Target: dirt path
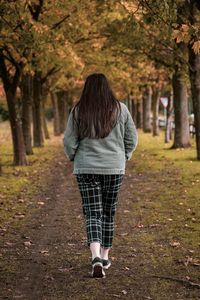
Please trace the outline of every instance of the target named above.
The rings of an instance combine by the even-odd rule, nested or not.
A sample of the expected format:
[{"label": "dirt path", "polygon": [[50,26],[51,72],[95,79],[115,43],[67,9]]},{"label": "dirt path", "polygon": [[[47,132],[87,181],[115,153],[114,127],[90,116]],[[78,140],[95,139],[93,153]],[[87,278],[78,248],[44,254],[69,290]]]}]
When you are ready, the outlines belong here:
[{"label": "dirt path", "polygon": [[[159,222],[159,208],[154,207],[154,219],[148,219],[148,213],[152,208],[153,198],[160,187],[157,183],[160,179],[160,185],[167,172],[154,172],[137,173],[134,166],[135,162],[129,162],[120,195],[116,221],[115,238],[111,256],[113,261],[112,267],[108,270],[106,279],[97,280],[90,278],[90,255],[86,245],[85,230],[79,193],[75,179],[71,173],[72,169],[71,163],[66,163],[66,158],[60,150],[57,161],[53,163],[52,171],[48,179],[48,184],[35,196],[34,203],[41,206],[40,210],[35,210],[28,224],[23,223],[19,230],[14,230],[9,233],[9,238],[5,235],[1,245],[2,255],[1,259],[0,292],[0,299],[49,300],[59,300],[72,299],[76,300],[93,299],[156,299],[160,300],[179,299],[200,299],[200,289],[188,287],[178,281],[156,278],[151,275],[163,275],[178,278],[186,278],[191,275],[184,265],[176,263],[173,257],[175,249],[167,246],[169,238],[168,226],[166,222]],[[167,169],[168,175],[174,171]]]}]

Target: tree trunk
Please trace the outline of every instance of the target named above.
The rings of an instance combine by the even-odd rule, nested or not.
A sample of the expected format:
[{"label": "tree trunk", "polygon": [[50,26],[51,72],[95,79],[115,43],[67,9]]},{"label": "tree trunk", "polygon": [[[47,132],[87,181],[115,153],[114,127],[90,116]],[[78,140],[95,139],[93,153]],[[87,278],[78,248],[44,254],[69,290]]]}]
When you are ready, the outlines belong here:
[{"label": "tree trunk", "polygon": [[[191,89],[193,105],[195,131],[196,139],[197,159],[200,160],[200,53],[196,54],[195,54],[191,44],[189,44],[189,55],[190,71],[189,69],[190,75]],[[199,16],[200,5],[196,2],[194,1],[190,1],[190,11],[189,20],[192,26],[193,25],[198,24],[197,19]],[[198,7],[196,6],[199,5]]]},{"label": "tree trunk", "polygon": [[6,91],[6,95],[8,106],[10,123],[12,135],[13,148],[14,158],[13,164],[16,165],[27,165],[26,154],[24,140],[22,128],[22,125],[19,114],[17,111],[16,95],[15,95],[10,91]]},{"label": "tree trunk", "polygon": [[191,146],[190,143],[189,128],[188,107],[188,101],[187,88],[185,80],[185,75],[182,69],[176,65],[175,65],[173,77],[173,85],[174,105],[175,127],[174,142],[172,148],[186,148]]},{"label": "tree trunk", "polygon": [[196,139],[197,159],[200,160],[200,54],[195,55],[193,49],[189,49],[190,57],[190,76],[191,88],[193,104],[194,117],[195,133]]},{"label": "tree trunk", "polygon": [[34,146],[37,147],[42,147],[44,142],[42,127],[42,116],[41,101],[42,93],[41,74],[37,72],[36,72],[33,78],[33,134]]},{"label": "tree trunk", "polygon": [[127,105],[128,103],[128,108],[130,113],[132,114],[132,103],[131,94],[128,94],[127,103],[128,101]]},{"label": "tree trunk", "polygon": [[131,92],[129,96],[130,104],[130,111],[134,122],[136,125],[136,115],[137,111],[135,102],[133,94],[133,92]]},{"label": "tree trunk", "polygon": [[153,118],[153,136],[159,136],[159,105],[160,95],[160,91],[158,90],[154,90],[152,96],[152,102]]},{"label": "tree trunk", "polygon": [[60,127],[59,114],[58,105],[58,101],[56,93],[52,92],[51,93],[51,97],[53,109],[54,118],[53,122],[54,128],[54,135],[56,136],[60,135]]},{"label": "tree trunk", "polygon": [[43,83],[42,88],[42,101],[41,105],[42,115],[42,123],[44,134],[45,139],[50,139],[50,135],[48,130],[47,121],[45,115],[45,106],[49,92],[49,86],[47,81]]},{"label": "tree trunk", "polygon": [[142,99],[136,103],[136,111],[137,109],[136,118],[136,128],[142,128],[143,120],[143,114],[142,110],[143,106],[142,101],[143,103]]},{"label": "tree trunk", "polygon": [[69,105],[68,100],[67,98],[66,107],[66,114],[65,127],[66,128],[69,115]]},{"label": "tree trunk", "polygon": [[42,122],[44,134],[45,139],[50,139],[50,137],[49,133],[46,119],[45,114],[45,99],[43,99],[41,107],[42,113]]},{"label": "tree trunk", "polygon": [[33,92],[32,87],[32,76],[27,74],[22,76],[21,86],[22,98],[22,127],[24,139],[25,146],[26,150],[26,154],[29,155],[33,154],[32,143],[31,127],[32,109],[33,94],[31,93]]},{"label": "tree trunk", "polygon": [[137,114],[137,112],[135,100],[133,97],[132,102],[132,115],[134,123],[136,124]]},{"label": "tree trunk", "polygon": [[152,91],[151,87],[148,87],[146,90],[146,91],[143,96],[143,131],[146,132],[144,133],[151,132],[151,113],[152,95]]},{"label": "tree trunk", "polygon": [[67,92],[65,91],[61,91],[56,93],[58,101],[58,107],[59,117],[60,127],[59,125],[60,129],[60,133],[63,133],[65,130],[66,125],[67,109],[67,105],[66,107],[67,101]]},{"label": "tree trunk", "polygon": [[0,177],[2,174],[2,166],[0,162]]},{"label": "tree trunk", "polygon": [[173,104],[173,93],[171,93],[169,97],[167,108],[166,124],[165,133],[165,143],[169,143],[169,142],[172,138],[172,120]]},{"label": "tree trunk", "polygon": [[0,60],[1,76],[3,83],[4,88],[8,107],[11,130],[13,149],[13,164],[16,165],[27,165],[26,155],[25,150],[24,140],[23,136],[21,120],[17,108],[17,101],[16,97],[17,87],[18,87],[21,75],[21,69],[17,68],[16,69],[15,73],[10,81],[10,77],[8,73],[6,65],[2,52],[0,52]]}]

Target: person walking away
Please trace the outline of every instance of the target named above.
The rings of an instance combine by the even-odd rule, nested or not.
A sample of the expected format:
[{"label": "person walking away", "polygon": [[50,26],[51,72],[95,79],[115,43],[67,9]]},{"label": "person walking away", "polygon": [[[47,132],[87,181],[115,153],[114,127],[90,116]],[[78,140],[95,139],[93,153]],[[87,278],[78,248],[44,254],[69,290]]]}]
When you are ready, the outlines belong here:
[{"label": "person walking away", "polygon": [[63,139],[64,147],[64,151],[70,161],[74,163],[73,173],[76,177],[82,200],[83,213],[85,218],[87,237],[87,243],[90,248],[92,256],[92,277],[99,278],[105,276],[105,269],[109,268],[111,264],[109,257],[109,252],[112,247],[114,228],[114,218],[118,201],[118,193],[120,189],[125,171],[126,161],[131,159],[133,151],[135,150],[138,143],[138,136],[136,128],[130,113],[125,104],[121,103],[115,96],[105,75],[101,73],[95,73],[87,76],[80,99],[74,106],[70,112]]}]

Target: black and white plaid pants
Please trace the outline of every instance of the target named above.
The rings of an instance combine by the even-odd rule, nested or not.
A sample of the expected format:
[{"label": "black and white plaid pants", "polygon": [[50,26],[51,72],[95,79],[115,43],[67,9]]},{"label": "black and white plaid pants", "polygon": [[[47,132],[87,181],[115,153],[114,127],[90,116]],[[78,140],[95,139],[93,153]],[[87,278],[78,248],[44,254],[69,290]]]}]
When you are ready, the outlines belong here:
[{"label": "black and white plaid pants", "polygon": [[114,227],[114,217],[117,205],[118,195],[122,182],[123,174],[77,174],[76,177],[78,185],[81,195],[82,199],[83,213],[85,217],[86,224],[87,238],[88,246],[92,242],[99,242],[103,248],[111,248],[112,246]]}]

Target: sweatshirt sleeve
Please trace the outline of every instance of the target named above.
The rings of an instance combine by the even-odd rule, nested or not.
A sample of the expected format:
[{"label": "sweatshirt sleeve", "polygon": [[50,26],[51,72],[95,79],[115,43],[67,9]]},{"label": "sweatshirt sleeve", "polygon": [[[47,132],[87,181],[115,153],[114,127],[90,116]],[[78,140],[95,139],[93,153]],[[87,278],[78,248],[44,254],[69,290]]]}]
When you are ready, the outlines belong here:
[{"label": "sweatshirt sleeve", "polygon": [[124,138],[125,152],[126,160],[130,160],[132,156],[132,155],[136,148],[138,143],[138,134],[134,123],[131,115],[128,109],[127,110],[127,118],[125,124],[125,133]]},{"label": "sweatshirt sleeve", "polygon": [[66,128],[64,134],[63,143],[64,147],[64,151],[70,161],[73,161],[77,150],[79,145],[79,140],[77,134],[77,128],[75,122],[74,122],[72,113],[73,109],[72,109],[69,115]]}]

